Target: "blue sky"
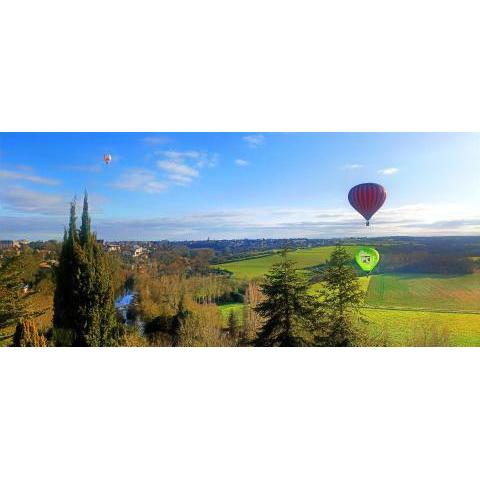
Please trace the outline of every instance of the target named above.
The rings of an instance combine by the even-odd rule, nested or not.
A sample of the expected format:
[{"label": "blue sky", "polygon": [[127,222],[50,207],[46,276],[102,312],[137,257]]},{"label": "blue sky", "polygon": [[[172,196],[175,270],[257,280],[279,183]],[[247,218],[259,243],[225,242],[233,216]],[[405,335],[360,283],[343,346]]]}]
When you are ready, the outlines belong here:
[{"label": "blue sky", "polygon": [[[101,239],[178,239],[282,237],[303,236],[315,238],[360,235],[425,235],[480,234],[480,135],[464,133],[414,134],[375,133],[21,133],[0,133],[0,238],[20,238],[37,239],[60,238],[67,220],[68,202],[76,195],[80,198],[85,188],[89,192],[94,227]],[[374,217],[371,228],[366,229],[360,216],[348,206],[347,196],[350,186],[366,181],[379,182],[387,188],[388,197],[385,207]],[[109,166],[103,164],[104,152],[113,155]]]}]

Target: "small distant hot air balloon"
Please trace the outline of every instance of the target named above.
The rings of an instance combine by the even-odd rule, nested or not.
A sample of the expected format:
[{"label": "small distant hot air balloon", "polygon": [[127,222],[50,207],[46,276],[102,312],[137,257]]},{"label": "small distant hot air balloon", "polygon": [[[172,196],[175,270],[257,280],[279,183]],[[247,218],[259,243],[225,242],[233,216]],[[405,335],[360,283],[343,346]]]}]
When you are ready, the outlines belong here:
[{"label": "small distant hot air balloon", "polygon": [[108,153],[104,154],[104,163],[107,165],[111,162],[112,158],[113,157],[109,154]]},{"label": "small distant hot air balloon", "polygon": [[364,183],[356,186],[351,189],[348,196],[349,201],[353,208],[359,212],[366,220],[366,226],[369,226],[371,217],[382,207],[386,199],[387,193],[383,186],[375,183]]}]

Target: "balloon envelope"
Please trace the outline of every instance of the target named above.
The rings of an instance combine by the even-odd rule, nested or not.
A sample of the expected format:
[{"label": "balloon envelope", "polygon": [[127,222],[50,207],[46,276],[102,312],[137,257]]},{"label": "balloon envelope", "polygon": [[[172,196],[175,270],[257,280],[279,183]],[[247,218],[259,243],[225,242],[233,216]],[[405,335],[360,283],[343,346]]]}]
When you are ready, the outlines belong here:
[{"label": "balloon envelope", "polygon": [[111,162],[112,158],[110,154],[104,154],[104,161],[106,165],[107,163],[107,165]]},{"label": "balloon envelope", "polygon": [[378,264],[380,260],[380,255],[378,251],[372,248],[368,247],[362,247],[357,251],[355,255],[355,259],[360,268],[365,272],[371,272]]},{"label": "balloon envelope", "polygon": [[386,199],[387,195],[386,191],[383,186],[375,183],[364,183],[356,186],[351,189],[348,196],[349,201],[353,208],[359,212],[366,220],[366,225],[369,226],[369,222],[372,217],[383,205]]}]

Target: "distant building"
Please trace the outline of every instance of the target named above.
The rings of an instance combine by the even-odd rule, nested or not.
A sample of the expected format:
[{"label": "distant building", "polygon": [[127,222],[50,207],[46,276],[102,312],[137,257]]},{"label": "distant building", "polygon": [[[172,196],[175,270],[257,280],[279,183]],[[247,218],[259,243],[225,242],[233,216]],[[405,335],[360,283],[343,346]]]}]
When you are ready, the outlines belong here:
[{"label": "distant building", "polygon": [[133,252],[133,257],[138,257],[146,253],[146,249],[142,247],[136,247]]},{"label": "distant building", "polygon": [[20,243],[19,241],[5,240],[0,240],[0,250],[5,249],[19,248],[20,247]]},{"label": "distant building", "polygon": [[121,250],[121,246],[117,244],[107,244],[106,247],[107,251],[110,252],[120,252]]}]

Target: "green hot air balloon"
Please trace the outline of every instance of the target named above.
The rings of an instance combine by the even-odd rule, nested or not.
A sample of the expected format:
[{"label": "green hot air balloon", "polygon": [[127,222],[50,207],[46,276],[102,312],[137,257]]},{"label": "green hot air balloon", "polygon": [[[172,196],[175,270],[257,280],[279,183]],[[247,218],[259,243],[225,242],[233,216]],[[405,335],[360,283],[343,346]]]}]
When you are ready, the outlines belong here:
[{"label": "green hot air balloon", "polygon": [[370,273],[378,264],[380,260],[380,255],[378,251],[372,248],[368,247],[362,247],[357,251],[355,255],[355,259],[360,268],[365,272]]}]

